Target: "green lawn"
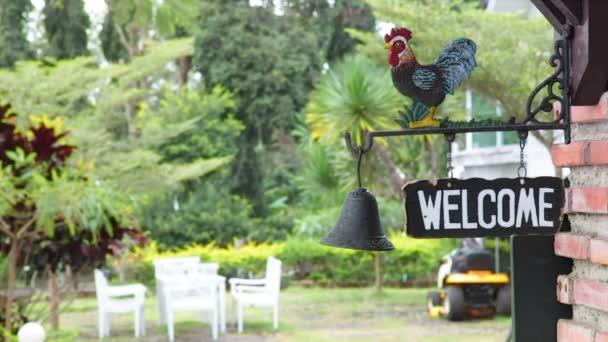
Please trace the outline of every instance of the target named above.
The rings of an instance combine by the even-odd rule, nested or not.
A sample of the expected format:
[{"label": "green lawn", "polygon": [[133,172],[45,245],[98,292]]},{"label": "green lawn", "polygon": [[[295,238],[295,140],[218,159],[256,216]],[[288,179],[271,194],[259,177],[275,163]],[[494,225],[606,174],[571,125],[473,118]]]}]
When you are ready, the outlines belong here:
[{"label": "green lawn", "polygon": [[[369,288],[337,289],[290,287],[281,292],[280,328],[276,334],[272,330],[270,310],[245,309],[245,334],[236,334],[234,325],[230,324],[231,312],[228,312],[229,325],[227,334],[220,335],[220,341],[368,341],[380,342],[389,341],[458,342],[505,341],[510,321],[505,317],[454,323],[438,318],[427,317],[425,310],[426,289],[386,289],[379,295]],[[77,299],[61,317],[62,328],[67,331],[65,340],[97,340],[96,311],[96,300],[92,299]],[[133,338],[132,315],[115,315],[112,320],[111,341],[166,341],[166,327],[159,324],[155,297],[149,297],[146,304],[146,317],[147,337],[137,339]],[[192,341],[211,340],[208,325],[196,320],[196,314],[177,314],[176,341]],[[231,303],[228,297],[228,309]]]}]

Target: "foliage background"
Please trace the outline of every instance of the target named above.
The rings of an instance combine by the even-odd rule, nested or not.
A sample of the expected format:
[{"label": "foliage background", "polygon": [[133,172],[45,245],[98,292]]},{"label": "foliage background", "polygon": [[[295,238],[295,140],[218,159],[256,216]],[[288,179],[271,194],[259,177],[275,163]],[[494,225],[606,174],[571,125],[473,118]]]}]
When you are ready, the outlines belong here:
[{"label": "foliage background", "polygon": [[[76,145],[73,164],[83,169],[100,188],[114,190],[134,200],[133,214],[152,242],[151,247],[130,252],[128,242],[120,257],[106,260],[124,279],[130,266],[136,279],[150,283],[151,258],[189,253],[219,262],[224,274],[246,276],[262,268],[264,258],[272,253],[284,259],[290,278],[326,284],[345,281],[370,282],[373,254],[324,247],[315,242],[332,228],[346,194],[356,186],[356,160],[343,147],[342,132],[349,129],[358,143],[368,130],[397,128],[398,112],[407,101],[392,88],[382,37],[377,31],[386,25],[407,26],[415,33],[411,44],[420,62],[430,63],[450,40],[464,35],[478,42],[477,66],[471,79],[440,107],[440,116],[463,118],[465,86],[504,108],[503,118],[521,115],[530,90],[551,71],[546,62],[553,47],[550,26],[544,20],[483,11],[476,0],[413,0],[401,3],[390,0],[286,0],[262,1],[255,7],[245,0],[105,0],[107,10],[98,17],[88,15],[84,0],[48,0],[34,11],[31,0],[0,0],[0,103],[11,102],[18,113],[17,127],[26,128],[30,113],[64,119],[71,144]],[[447,145],[441,137],[424,136],[375,141],[374,151],[363,158],[363,184],[377,195],[383,222],[398,250],[382,255],[384,278],[392,283],[402,282],[404,273],[416,281],[433,275],[439,257],[455,246],[455,241],[416,241],[401,236],[404,218],[400,187],[409,180],[445,177]],[[19,286],[33,286],[30,279],[21,272]],[[550,137],[538,136],[549,147]]]}]

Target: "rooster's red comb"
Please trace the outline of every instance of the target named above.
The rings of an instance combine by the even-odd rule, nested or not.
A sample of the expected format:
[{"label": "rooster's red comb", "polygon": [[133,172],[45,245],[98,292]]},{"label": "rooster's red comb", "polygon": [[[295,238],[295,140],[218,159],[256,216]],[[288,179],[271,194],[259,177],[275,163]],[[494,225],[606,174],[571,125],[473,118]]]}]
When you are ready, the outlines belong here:
[{"label": "rooster's red comb", "polygon": [[392,28],[390,34],[386,34],[384,38],[387,43],[395,37],[400,36],[404,37],[408,42],[411,38],[412,34],[412,32],[406,28],[397,28],[399,29]]}]

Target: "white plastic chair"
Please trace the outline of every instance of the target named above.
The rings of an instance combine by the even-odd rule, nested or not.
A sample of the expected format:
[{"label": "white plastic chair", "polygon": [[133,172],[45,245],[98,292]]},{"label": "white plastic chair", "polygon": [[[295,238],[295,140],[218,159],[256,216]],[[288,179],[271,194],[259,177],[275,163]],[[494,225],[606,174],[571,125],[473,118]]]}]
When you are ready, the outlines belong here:
[{"label": "white plastic chair", "polygon": [[217,275],[217,302],[219,313],[219,319],[220,331],[225,334],[226,330],[226,277],[218,275],[219,265],[218,263],[200,263],[195,270],[196,276]]},{"label": "white plastic chair", "polygon": [[201,313],[208,312],[213,341],[218,338],[219,313],[218,306],[217,275],[213,274],[209,274],[202,271],[186,281],[179,283],[166,284],[163,288],[163,293],[165,300],[165,313],[168,330],[169,340],[173,342],[175,338],[174,327],[174,311],[193,311]]},{"label": "white plastic chair", "polygon": [[[110,335],[110,313],[117,313],[134,312],[135,316],[134,328],[136,337],[145,336],[144,305],[146,287],[141,284],[133,284],[117,286],[110,286],[103,273],[99,270],[95,269],[94,274],[98,307],[98,330],[100,339]],[[114,298],[116,297],[130,297],[128,298]]]},{"label": "white plastic chair", "polygon": [[188,256],[184,257],[179,257],[155,259],[153,263],[155,267],[155,275],[157,299],[158,303],[159,319],[161,324],[166,323],[165,299],[163,293],[163,279],[167,279],[176,278],[181,279],[187,275],[187,274],[192,272],[194,267],[199,264],[200,260],[199,256]]},{"label": "white plastic chair", "polygon": [[279,308],[279,299],[281,276],[281,269],[282,261],[271,256],[267,258],[266,275],[264,279],[250,279],[232,278],[229,280],[233,302],[236,306],[238,323],[237,324],[239,333],[243,332],[243,325],[244,307],[252,306],[259,307],[273,307],[273,329],[278,330]]}]

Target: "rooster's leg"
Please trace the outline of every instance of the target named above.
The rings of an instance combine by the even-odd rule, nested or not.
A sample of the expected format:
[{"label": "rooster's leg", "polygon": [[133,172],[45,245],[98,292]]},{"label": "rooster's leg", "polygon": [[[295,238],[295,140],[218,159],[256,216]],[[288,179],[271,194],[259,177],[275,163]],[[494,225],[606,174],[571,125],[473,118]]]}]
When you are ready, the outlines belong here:
[{"label": "rooster's leg", "polygon": [[428,115],[422,120],[409,123],[409,128],[431,127],[439,127],[440,125],[440,121],[434,119],[434,117],[433,117],[437,107],[435,106],[431,106],[433,107],[430,107]]}]

